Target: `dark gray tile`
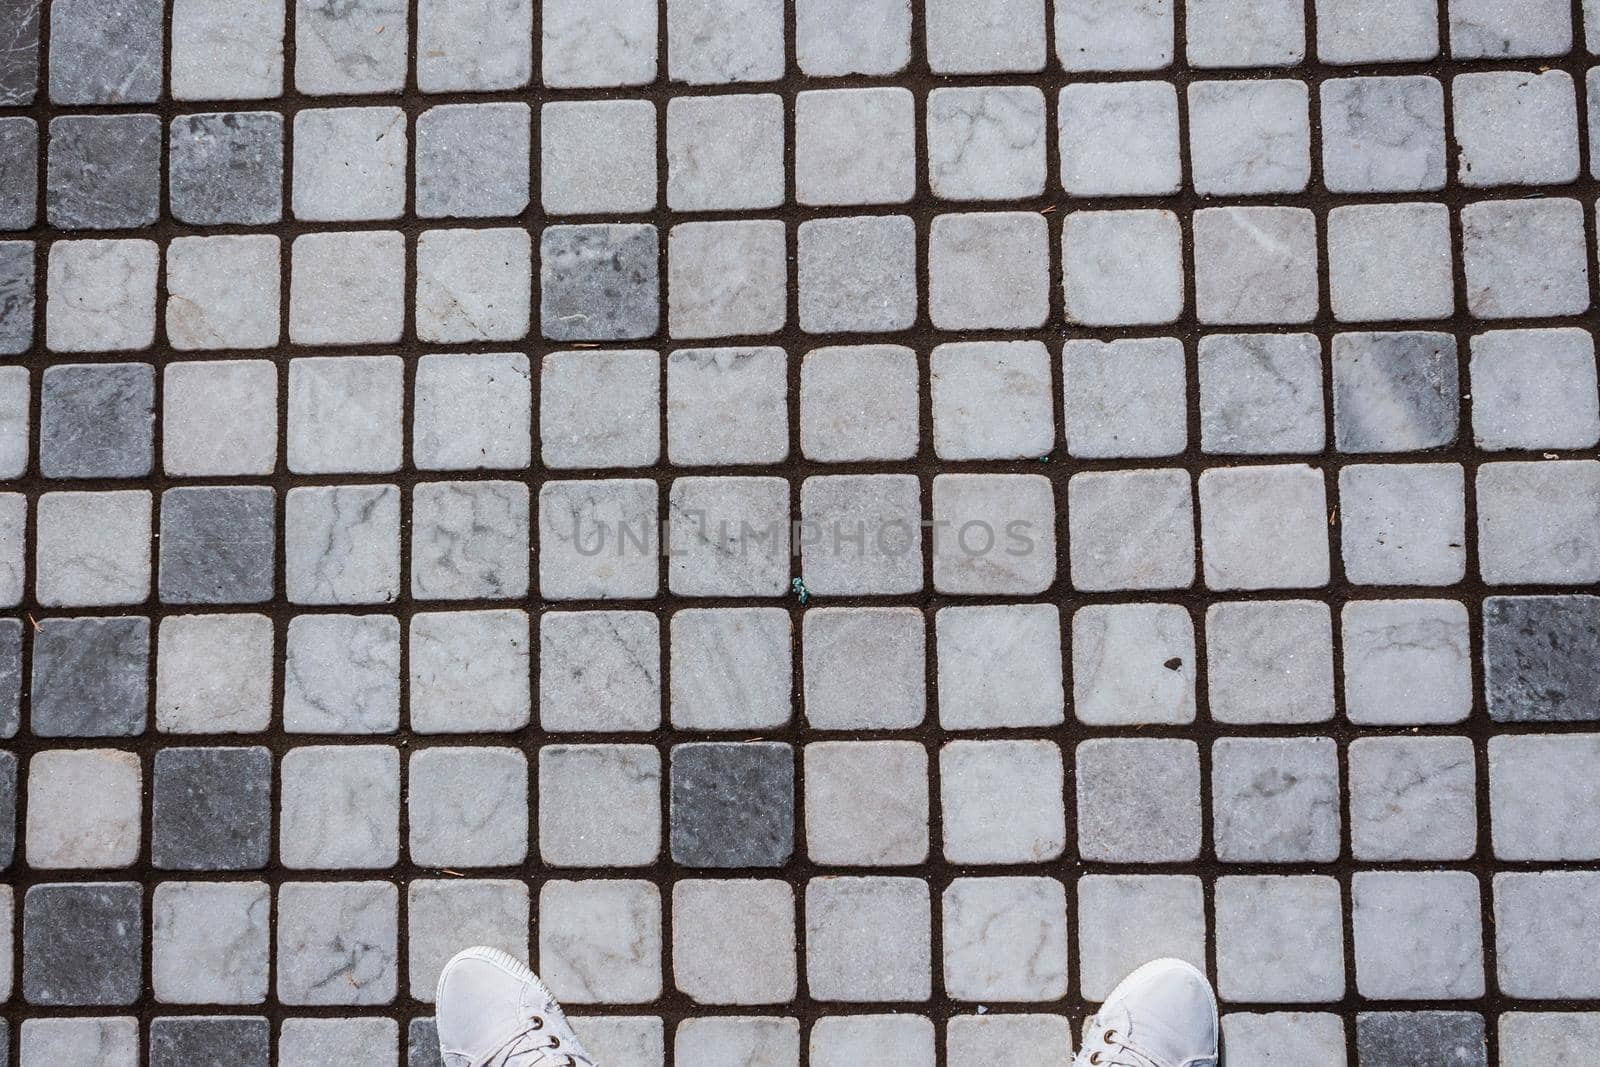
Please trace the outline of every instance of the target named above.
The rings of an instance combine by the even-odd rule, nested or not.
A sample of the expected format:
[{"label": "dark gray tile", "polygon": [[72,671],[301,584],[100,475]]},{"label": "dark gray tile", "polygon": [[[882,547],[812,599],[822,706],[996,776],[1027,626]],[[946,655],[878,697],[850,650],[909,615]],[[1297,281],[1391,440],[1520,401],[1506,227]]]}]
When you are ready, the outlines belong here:
[{"label": "dark gray tile", "polygon": [[163,76],[163,0],[126,0],[114,4],[99,0],[53,0],[50,6],[50,41],[49,90],[51,99],[57,104],[136,103],[153,102],[161,97]]},{"label": "dark gray tile", "polygon": [[1481,1014],[1470,1012],[1419,1011],[1361,1013],[1357,1020],[1358,1067],[1488,1067],[1484,1020]]},{"label": "dark gray tile", "polygon": [[46,369],[42,375],[39,450],[41,472],[48,478],[134,478],[149,475],[153,465],[155,377],[152,365],[139,363],[63,364]]},{"label": "dark gray tile", "polygon": [[34,735],[81,737],[132,736],[143,732],[146,724],[150,638],[150,620],[140,617],[108,617],[100,618],[53,618],[42,621],[34,636],[31,691],[31,725]]},{"label": "dark gray tile", "polygon": [[444,1067],[439,1047],[435,1020],[431,1017],[412,1019],[409,1025],[407,1067]]},{"label": "dark gray tile", "polygon": [[27,351],[32,342],[35,301],[34,243],[29,241],[0,241],[0,355],[14,355]]},{"label": "dark gray tile", "polygon": [[33,101],[37,91],[39,66],[40,16],[43,0],[0,0],[0,106],[25,106]]},{"label": "dark gray tile", "polygon": [[189,1016],[151,1019],[149,1030],[149,1067],[268,1067],[270,1056],[270,1027],[267,1019],[253,1016]]},{"label": "dark gray tile", "polygon": [[14,737],[20,729],[20,703],[22,660],[22,622],[16,619],[0,619],[0,738]]},{"label": "dark gray tile", "polygon": [[541,279],[541,319],[544,336],[556,340],[616,340],[645,338],[655,333],[660,316],[659,243],[656,227],[645,224],[599,224],[549,227],[542,233],[540,245]]},{"label": "dark gray tile", "polygon": [[[0,118],[0,230],[25,230],[35,224],[37,212],[37,172],[38,126],[30,117]],[[4,28],[0,26],[0,37],[5,33]],[[0,50],[0,64],[4,54]]]},{"label": "dark gray tile", "polygon": [[142,986],[142,887],[132,882],[39,884],[28,889],[23,904],[22,987],[24,996],[30,1004],[54,1006],[129,1006],[139,998]]},{"label": "dark gray tile", "polygon": [[155,755],[152,828],[152,862],[157,868],[184,870],[254,870],[266,866],[270,851],[272,758],[266,747],[165,748]]},{"label": "dark gray tile", "polygon": [[131,228],[153,224],[159,214],[161,136],[160,119],[154,115],[69,116],[50,120],[46,207],[49,224],[64,229],[106,229]]},{"label": "dark gray tile", "polygon": [[794,756],[790,745],[771,742],[708,742],[675,746],[671,753],[671,850],[674,861],[687,866],[717,868],[782,866],[793,852],[794,816]]},{"label": "dark gray tile", "polygon": [[169,152],[169,203],[174,218],[196,226],[226,224],[265,225],[282,219],[282,185],[284,165],[284,136],[282,115],[274,112],[238,112],[182,116],[172,121]]},{"label": "dark gray tile", "polygon": [[18,765],[17,757],[12,752],[0,752],[0,869],[10,868],[14,860],[16,846]]},{"label": "dark gray tile", "polygon": [[170,489],[163,494],[161,506],[159,596],[164,603],[262,603],[273,597],[275,494],[269,487],[224,487]]},{"label": "dark gray tile", "polygon": [[1337,448],[1342,452],[1363,453],[1400,452],[1449,446],[1457,439],[1461,395],[1455,338],[1445,333],[1400,332],[1396,333],[1348,333],[1336,335],[1332,345],[1334,426]]},{"label": "dark gray tile", "polygon": [[1558,596],[1490,597],[1483,601],[1485,692],[1491,719],[1503,722],[1550,721],[1600,721],[1600,597],[1581,595]]}]

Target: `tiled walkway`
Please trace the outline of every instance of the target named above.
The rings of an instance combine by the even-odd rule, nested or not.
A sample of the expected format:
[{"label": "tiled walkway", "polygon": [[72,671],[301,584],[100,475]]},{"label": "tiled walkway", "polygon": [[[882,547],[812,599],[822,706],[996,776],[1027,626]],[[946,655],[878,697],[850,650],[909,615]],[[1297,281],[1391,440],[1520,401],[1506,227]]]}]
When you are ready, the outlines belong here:
[{"label": "tiled walkway", "polygon": [[1223,998],[1230,1067],[1593,1067],[1600,1039],[1600,398],[1592,333],[1596,238],[1589,116],[1600,114],[1600,12],[1569,0],[747,0],[293,0],[0,0],[0,735],[0,964],[5,1064],[437,1066],[430,1011],[439,966],[456,948],[483,941],[531,959],[608,1067],[1063,1066],[1075,1027],[1127,968],[1162,953],[1205,965]]}]

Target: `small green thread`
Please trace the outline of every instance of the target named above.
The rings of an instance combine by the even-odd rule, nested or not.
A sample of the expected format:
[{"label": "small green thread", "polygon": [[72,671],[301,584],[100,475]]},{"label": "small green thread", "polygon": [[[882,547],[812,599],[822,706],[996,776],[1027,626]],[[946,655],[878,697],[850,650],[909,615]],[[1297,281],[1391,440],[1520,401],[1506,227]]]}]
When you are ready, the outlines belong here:
[{"label": "small green thread", "polygon": [[810,594],[804,582],[803,578],[797,577],[792,580],[792,587],[797,595],[799,600],[800,604],[804,605],[808,602]]}]

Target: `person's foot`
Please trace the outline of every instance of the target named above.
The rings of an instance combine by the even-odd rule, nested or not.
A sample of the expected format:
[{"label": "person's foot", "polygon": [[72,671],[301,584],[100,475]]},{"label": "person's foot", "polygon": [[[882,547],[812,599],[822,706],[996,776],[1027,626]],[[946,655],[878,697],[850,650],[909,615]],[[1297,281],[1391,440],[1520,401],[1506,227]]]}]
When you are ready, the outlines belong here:
[{"label": "person's foot", "polygon": [[1215,996],[1205,976],[1187,962],[1163,958],[1138,968],[1117,986],[1088,1024],[1076,1067],[1216,1067],[1218,1052],[1218,1017]]},{"label": "person's foot", "polygon": [[502,951],[477,946],[458,953],[443,968],[436,991],[436,1024],[442,1057],[446,1067],[595,1067],[594,1061],[583,1048],[552,994],[528,967]]}]

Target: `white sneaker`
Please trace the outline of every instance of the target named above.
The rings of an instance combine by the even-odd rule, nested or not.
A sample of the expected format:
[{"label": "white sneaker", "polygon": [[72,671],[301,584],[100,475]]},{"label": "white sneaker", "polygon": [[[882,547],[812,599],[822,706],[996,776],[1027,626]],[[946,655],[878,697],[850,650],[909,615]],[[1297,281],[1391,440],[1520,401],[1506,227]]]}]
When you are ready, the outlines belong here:
[{"label": "white sneaker", "polygon": [[1162,959],[1144,965],[1122,980],[1087,1025],[1083,1045],[1074,1067],[1216,1067],[1218,1055],[1218,1014],[1215,996],[1204,974],[1188,963],[1173,959]]},{"label": "white sneaker", "polygon": [[436,990],[436,1026],[445,1067],[597,1067],[583,1048],[554,997],[529,968],[506,953],[491,948],[475,947],[459,953],[444,966]]}]

